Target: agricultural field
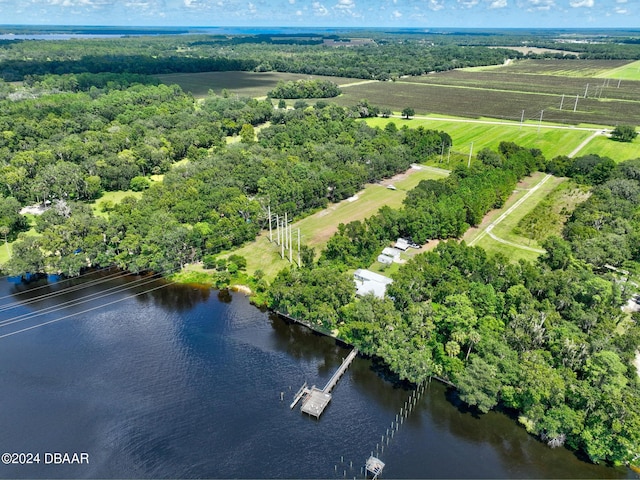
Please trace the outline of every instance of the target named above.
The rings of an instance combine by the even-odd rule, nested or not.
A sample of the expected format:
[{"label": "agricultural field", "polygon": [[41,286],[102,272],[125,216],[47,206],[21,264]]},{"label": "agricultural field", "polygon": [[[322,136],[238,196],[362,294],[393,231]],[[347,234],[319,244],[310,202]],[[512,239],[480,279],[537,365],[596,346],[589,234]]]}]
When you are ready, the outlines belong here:
[{"label": "agricultural field", "polygon": [[615,141],[607,137],[603,137],[599,136],[591,140],[588,145],[587,145],[578,152],[577,156],[581,156],[589,154],[597,154],[601,156],[608,157],[617,162],[639,158],[640,158],[640,137],[636,137],[635,141],[628,143]]},{"label": "agricultural field", "polygon": [[[366,120],[369,125],[383,127],[392,120],[399,128],[406,125],[412,128],[423,127],[429,129],[446,131],[452,138],[453,144],[452,152],[468,155],[473,142],[473,152],[477,152],[484,148],[496,149],[501,141],[514,142],[526,148],[539,148],[548,159],[560,155],[568,155],[593,133],[588,130],[581,130],[562,127],[555,128],[545,124],[538,130],[537,122],[522,125],[515,123],[510,125],[488,120],[475,122],[463,119],[437,118],[413,118],[409,120],[375,118]],[[447,157],[446,152],[442,159],[443,166],[447,168]]]},{"label": "agricultural field", "polygon": [[[447,171],[422,166],[420,169],[413,168],[406,172],[377,184],[368,185],[356,195],[337,204],[331,205],[325,209],[294,223],[292,227],[295,247],[297,243],[297,229],[300,229],[302,244],[315,248],[317,255],[341,223],[348,223],[355,220],[362,220],[373,215],[383,206],[387,205],[392,208],[400,207],[407,192],[415,187],[421,180],[442,178],[447,175]],[[264,270],[267,279],[272,279],[287,263],[280,258],[280,248],[274,243],[269,243],[269,235],[267,230],[256,241],[229,253],[244,256],[247,260],[247,271]],[[297,248],[293,255],[294,263],[297,259]],[[394,186],[395,190],[386,188],[390,183]],[[274,230],[273,237],[277,236]]]},{"label": "agricultural field", "polygon": [[[614,100],[624,100],[640,102],[640,85],[635,81],[624,81],[610,77],[597,78],[589,77],[578,77],[542,74],[518,74],[510,72],[510,67],[506,66],[492,71],[470,71],[463,69],[437,73],[416,77],[402,78],[402,82],[436,85],[441,85],[510,92],[545,94],[556,96],[561,100],[564,94],[566,103],[562,107],[573,109],[574,102],[569,101],[577,96],[582,98],[586,97]],[[560,106],[560,100],[556,106]]]},{"label": "agricultural field", "polygon": [[279,81],[293,81],[303,79],[329,80],[339,85],[363,81],[359,79],[287,73],[271,72],[205,72],[201,73],[184,73],[155,75],[163,84],[177,84],[185,91],[190,93],[197,98],[202,98],[208,95],[209,90],[213,90],[217,94],[221,94],[223,90],[246,97],[263,97],[276,86]]},{"label": "agricultural field", "polygon": [[343,91],[342,96],[329,100],[344,106],[352,106],[363,98],[380,107],[400,111],[406,107],[411,107],[419,114],[439,114],[474,118],[485,117],[515,121],[519,121],[524,110],[526,120],[537,120],[542,112],[545,121],[569,124],[616,125],[620,118],[625,118],[626,123],[640,124],[640,102],[589,98],[579,98],[575,106],[576,97],[565,96],[564,103],[561,95],[542,93],[527,93],[480,88],[434,85],[412,82],[377,82],[351,86]]}]

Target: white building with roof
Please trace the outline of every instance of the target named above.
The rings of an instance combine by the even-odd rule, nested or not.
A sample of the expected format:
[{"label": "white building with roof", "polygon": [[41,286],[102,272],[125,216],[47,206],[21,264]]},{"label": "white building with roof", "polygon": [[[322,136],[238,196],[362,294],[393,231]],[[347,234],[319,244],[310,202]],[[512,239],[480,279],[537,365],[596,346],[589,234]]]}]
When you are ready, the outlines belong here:
[{"label": "white building with roof", "polygon": [[378,298],[384,298],[387,286],[394,281],[390,278],[385,276],[365,269],[359,269],[354,272],[354,282],[355,280],[357,290],[356,295],[361,296],[371,293]]}]

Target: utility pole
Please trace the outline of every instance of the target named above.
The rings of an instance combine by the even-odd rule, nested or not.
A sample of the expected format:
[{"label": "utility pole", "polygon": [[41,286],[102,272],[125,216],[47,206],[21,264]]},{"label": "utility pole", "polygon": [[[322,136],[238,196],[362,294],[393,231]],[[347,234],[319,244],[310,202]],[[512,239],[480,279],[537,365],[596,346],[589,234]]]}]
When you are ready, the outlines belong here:
[{"label": "utility pole", "polygon": [[562,110],[564,101],[565,95],[563,94],[561,99],[560,110]]},{"label": "utility pole", "polygon": [[300,228],[298,228],[298,266],[301,267],[301,256],[300,245],[301,239]]},{"label": "utility pole", "polygon": [[272,244],[273,241],[272,234],[272,218],[271,214],[270,205],[268,207],[269,225],[269,240]]},{"label": "utility pole", "polygon": [[521,122],[520,126],[524,125],[523,124],[525,111],[523,108],[521,116]]},{"label": "utility pole", "polygon": [[617,88],[620,88],[621,80],[620,78],[618,82]]},{"label": "utility pole", "polygon": [[539,122],[538,131],[539,134],[540,129],[543,116],[544,109],[543,111],[542,109]]},{"label": "utility pole", "polygon": [[[281,247],[281,258],[285,259],[284,254],[284,246],[285,242],[284,240],[285,236],[284,233],[284,229],[281,234],[282,240],[280,245]],[[283,229],[285,226],[286,225],[283,225]],[[283,222],[284,224],[284,221]]]},{"label": "utility pole", "polygon": [[587,98],[588,89],[589,87],[589,83],[587,83],[584,95],[584,98]]},{"label": "utility pole", "polygon": [[285,212],[284,223],[284,250],[285,252],[288,247],[288,216],[287,212]]},{"label": "utility pole", "polygon": [[276,213],[276,217],[277,235],[277,245],[280,245],[281,243],[280,221],[280,219],[278,215]]},{"label": "utility pole", "polygon": [[578,101],[579,97],[579,95],[576,95],[576,99],[574,107],[573,112],[576,112],[577,108]]},{"label": "utility pole", "polygon": [[289,262],[292,263],[292,250],[293,252],[292,243],[292,225],[290,225],[289,228]]},{"label": "utility pole", "polygon": [[471,142],[469,155],[468,160],[468,168],[470,168],[470,164],[473,150],[473,142]]}]

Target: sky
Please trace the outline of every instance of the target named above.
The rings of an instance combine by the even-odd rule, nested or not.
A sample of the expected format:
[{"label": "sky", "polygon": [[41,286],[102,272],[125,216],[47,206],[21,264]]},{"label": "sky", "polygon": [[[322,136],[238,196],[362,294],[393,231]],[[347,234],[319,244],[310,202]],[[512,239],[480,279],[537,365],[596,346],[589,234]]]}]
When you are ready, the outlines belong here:
[{"label": "sky", "polygon": [[564,28],[640,28],[640,0],[0,0],[0,24],[156,26],[261,26],[336,27],[491,28],[529,28],[533,27]]}]

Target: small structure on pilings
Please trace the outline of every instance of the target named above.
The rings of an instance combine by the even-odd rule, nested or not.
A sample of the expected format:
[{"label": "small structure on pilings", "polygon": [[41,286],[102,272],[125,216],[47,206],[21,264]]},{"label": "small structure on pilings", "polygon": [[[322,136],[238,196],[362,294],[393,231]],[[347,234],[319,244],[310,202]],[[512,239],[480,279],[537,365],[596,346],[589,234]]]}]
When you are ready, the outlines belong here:
[{"label": "small structure on pilings", "polygon": [[376,480],[378,476],[382,473],[385,463],[378,458],[371,455],[366,462],[365,468],[366,470],[366,474],[369,475],[369,474],[373,475],[373,480]]},{"label": "small structure on pilings", "polygon": [[333,375],[322,390],[314,386],[308,389],[306,381],[295,396],[290,408],[293,409],[300,400],[302,401],[301,411],[317,418],[319,418],[332,398],[331,391],[335,386],[340,378],[346,371],[359,351],[355,347],[344,360],[338,369]]}]

